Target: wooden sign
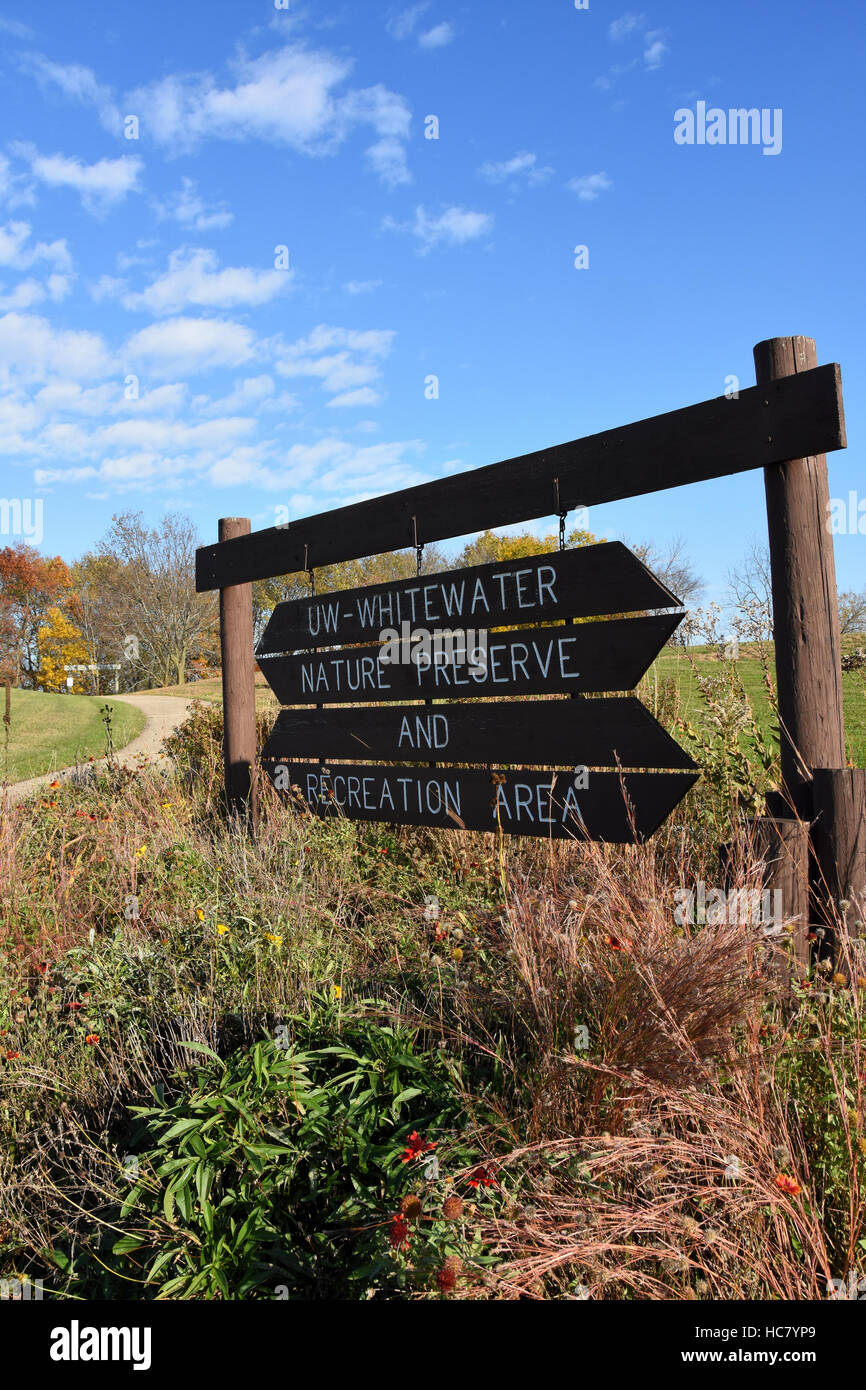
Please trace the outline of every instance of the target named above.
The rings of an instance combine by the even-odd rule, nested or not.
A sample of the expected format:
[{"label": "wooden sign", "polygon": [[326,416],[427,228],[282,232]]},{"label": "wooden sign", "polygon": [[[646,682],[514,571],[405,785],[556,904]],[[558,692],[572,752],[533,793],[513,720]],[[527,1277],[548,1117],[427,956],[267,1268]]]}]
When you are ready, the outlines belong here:
[{"label": "wooden sign", "polygon": [[325,750],[330,758],[353,760],[500,763],[506,749],[509,763],[555,766],[563,762],[590,767],[694,769],[695,764],[635,696],[592,699],[390,705],[345,709],[282,709],[262,753],[263,761],[316,758]]},{"label": "wooden sign", "polygon": [[622,542],[609,542],[552,553],[284,602],[276,606],[257,648],[257,656],[323,647],[378,641],[383,629],[398,628],[406,621],[413,626],[485,629],[562,619],[680,607],[681,603]]},{"label": "wooden sign", "polygon": [[309,763],[267,764],[268,777],[298,810],[322,817],[346,817],[353,820],[382,821],[455,829],[501,831],[507,834],[631,843],[649,838],[696,781],[695,773],[590,773],[588,779],[576,776],[573,770],[492,773],[475,769],[387,767],[335,763],[325,768]]},{"label": "wooden sign", "polygon": [[457,642],[451,660],[426,664],[382,660],[387,654],[385,644],[280,657],[260,658],[260,668],[281,704],[335,704],[432,698],[618,691],[633,689],[681,620],[681,614],[582,623],[574,626],[534,628],[490,634],[483,662],[471,645]]}]

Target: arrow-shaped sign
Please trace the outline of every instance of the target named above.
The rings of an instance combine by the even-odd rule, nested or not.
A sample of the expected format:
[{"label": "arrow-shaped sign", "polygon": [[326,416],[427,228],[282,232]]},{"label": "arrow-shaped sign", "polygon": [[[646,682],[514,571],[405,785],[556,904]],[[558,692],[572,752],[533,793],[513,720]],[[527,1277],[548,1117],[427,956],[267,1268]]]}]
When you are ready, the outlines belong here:
[{"label": "arrow-shaped sign", "polygon": [[489,634],[482,661],[478,646],[456,647],[452,659],[442,663],[391,660],[396,644],[378,644],[281,657],[260,658],[260,668],[281,704],[331,704],[435,698],[619,691],[633,689],[681,620],[680,613],[528,629]]},{"label": "arrow-shaped sign", "polygon": [[598,767],[693,769],[696,765],[635,696],[613,698],[420,705],[384,705],[347,709],[283,709],[262,752],[263,760],[315,758],[325,749],[329,758],[455,763],[466,762],[583,766]]},{"label": "arrow-shaped sign", "polygon": [[586,779],[576,778],[573,771],[528,771],[493,773],[473,769],[392,767],[339,764],[324,769],[316,764],[267,764],[267,773],[275,787],[298,809],[323,817],[345,816],[354,820],[383,821],[447,828],[495,831],[540,837],[588,839],[630,844],[651,836],[696,781],[695,773],[590,773]]},{"label": "arrow-shaped sign", "polygon": [[558,552],[284,602],[275,607],[256,651],[260,656],[306,649],[381,640],[382,631],[408,622],[411,626],[486,629],[564,619],[682,607],[681,602],[621,542],[608,542]]}]

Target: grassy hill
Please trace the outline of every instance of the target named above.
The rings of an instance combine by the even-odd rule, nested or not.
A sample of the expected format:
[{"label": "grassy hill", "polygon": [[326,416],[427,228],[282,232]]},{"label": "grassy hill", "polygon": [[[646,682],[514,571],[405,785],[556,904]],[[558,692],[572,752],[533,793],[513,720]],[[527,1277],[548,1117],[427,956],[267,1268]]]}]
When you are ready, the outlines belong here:
[{"label": "grassy hill", "polygon": [[[11,721],[8,740],[8,781],[19,781],[71,766],[90,757],[100,757],[106,754],[106,732],[100,710],[107,702],[113,707],[112,732],[115,748],[119,748],[131,741],[142,729],[146,717],[135,707],[107,696],[53,694],[22,690],[11,690]],[[0,748],[0,777],[6,773],[5,751]]]}]

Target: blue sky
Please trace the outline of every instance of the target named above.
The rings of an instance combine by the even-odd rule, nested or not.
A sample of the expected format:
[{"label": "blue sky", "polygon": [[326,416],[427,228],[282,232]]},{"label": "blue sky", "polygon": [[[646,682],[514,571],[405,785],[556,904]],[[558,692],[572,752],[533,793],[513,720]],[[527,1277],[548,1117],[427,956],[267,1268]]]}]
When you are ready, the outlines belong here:
[{"label": "blue sky", "polygon": [[[848,4],[627,5],[550,0],[463,5],[437,0],[407,6],[292,0],[285,11],[267,0],[151,0],[141,5],[43,3],[0,8],[0,417],[3,496],[44,498],[43,551],[71,560],[101,537],[115,511],[187,509],[208,542],[221,515],[248,514],[257,528],[345,503],[721,395],[730,374],[753,385],[752,345],[761,338],[800,332],[817,338],[819,360],[842,362],[850,449],[830,457],[831,496],[866,493],[861,462],[866,410],[863,283],[863,11]],[[664,546],[680,534],[713,599],[723,598],[726,574],[765,526],[762,476],[752,473],[592,509],[588,523],[595,534]],[[767,156],[760,145],[676,145],[673,112],[696,103],[783,111],[781,152]],[[866,584],[863,535],[835,537],[839,588]],[[575,245],[589,246],[589,269],[574,269]],[[425,379],[438,377],[439,399],[425,397]],[[426,117],[438,118],[438,139],[425,138]],[[288,269],[275,268],[278,247],[288,247]]]}]

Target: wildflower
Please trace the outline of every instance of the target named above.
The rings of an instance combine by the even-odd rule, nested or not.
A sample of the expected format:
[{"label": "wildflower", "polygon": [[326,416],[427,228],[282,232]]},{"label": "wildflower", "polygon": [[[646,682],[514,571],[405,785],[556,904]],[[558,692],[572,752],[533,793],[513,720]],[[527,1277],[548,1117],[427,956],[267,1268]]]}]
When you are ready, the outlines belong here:
[{"label": "wildflower", "polygon": [[342,998],[342,987],[338,985],[335,985],[332,987],[333,997],[338,1000]]},{"label": "wildflower", "polygon": [[389,1243],[395,1251],[408,1246],[410,1241],[408,1222],[398,1212],[392,1216],[388,1234]]},{"label": "wildflower", "polygon": [[455,1256],[449,1256],[436,1274],[436,1283],[441,1293],[446,1294],[452,1292],[456,1286],[457,1278],[462,1268],[459,1258]]},{"label": "wildflower", "polygon": [[147,846],[146,844],[139,847],[135,852],[135,856],[141,858],[145,857],[147,853]]},{"label": "wildflower", "polygon": [[463,957],[463,950],[459,947],[455,947],[452,951],[452,958],[459,964]]},{"label": "wildflower", "polygon": [[60,784],[59,780],[53,780],[49,785],[50,789],[54,789],[59,788]]},{"label": "wildflower", "polygon": [[464,1203],[460,1197],[451,1195],[443,1202],[442,1214],[446,1220],[453,1221],[459,1220],[464,1211]]},{"label": "wildflower", "polygon": [[422,1213],[423,1205],[421,1200],[416,1194],[409,1194],[401,1201],[400,1214],[407,1220],[418,1220]]},{"label": "wildflower", "polygon": [[229,934],[229,928],[222,923],[218,923],[215,929],[218,935],[224,935]]},{"label": "wildflower", "polygon": [[85,1043],[89,1045],[97,1045],[101,1039],[97,1033],[91,1033],[85,1036]]},{"label": "wildflower", "polygon": [[782,1191],[792,1196],[798,1195],[802,1189],[799,1184],[793,1177],[779,1172],[776,1177],[775,1182],[777,1187]]},{"label": "wildflower", "polygon": [[447,933],[438,923],[434,933],[434,941],[440,941],[446,938]]},{"label": "wildflower", "polygon": [[196,909],[196,915],[199,921],[204,921],[205,917],[205,913],[200,909]]},{"label": "wildflower", "polygon": [[846,977],[841,971],[833,974],[832,979],[832,983],[840,987],[846,986],[848,982]]},{"label": "wildflower", "polygon": [[468,1184],[471,1188],[476,1189],[480,1186],[485,1187],[498,1187],[499,1183],[494,1174],[493,1168],[488,1165],[479,1165],[470,1174],[466,1180]]},{"label": "wildflower", "polygon": [[426,1152],[431,1151],[437,1147],[436,1142],[428,1142],[414,1130],[408,1136],[407,1144],[402,1157],[402,1162],[406,1163]]},{"label": "wildflower", "polygon": [[79,1002],[74,1000],[69,1002],[65,1005],[68,1009],[75,1010],[82,1008],[82,1004]]},{"label": "wildflower", "polygon": [[5,1057],[7,1061],[13,1060],[21,1057],[20,1051],[10,1050],[5,1051]]},{"label": "wildflower", "polygon": [[603,937],[603,942],[615,951],[620,951],[622,948],[622,944],[617,937],[608,934]]},{"label": "wildflower", "polygon": [[166,801],[162,803],[162,807],[165,809],[170,809],[172,803],[168,801]]},{"label": "wildflower", "polygon": [[282,944],[283,939],[282,935],[274,934],[270,932],[265,932],[265,938],[278,947]]}]

